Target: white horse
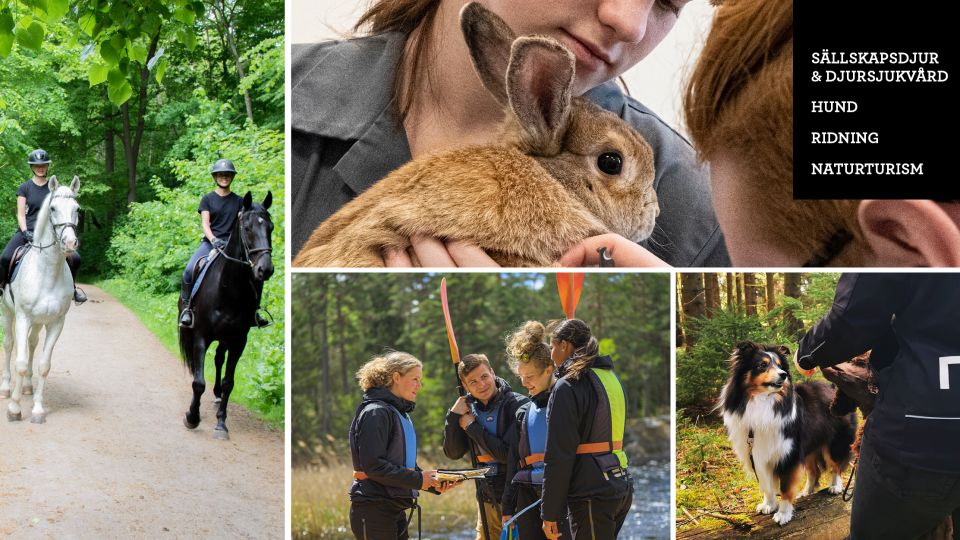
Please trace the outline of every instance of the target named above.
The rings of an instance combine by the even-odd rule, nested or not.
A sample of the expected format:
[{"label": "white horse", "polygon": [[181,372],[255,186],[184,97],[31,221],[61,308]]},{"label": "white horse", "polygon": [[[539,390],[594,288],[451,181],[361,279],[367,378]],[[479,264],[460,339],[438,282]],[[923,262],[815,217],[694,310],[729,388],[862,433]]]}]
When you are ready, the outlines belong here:
[{"label": "white horse", "polygon": [[[44,423],[46,412],[42,405],[44,385],[50,369],[53,349],[61,333],[65,317],[73,295],[73,280],[64,256],[74,253],[78,247],[77,228],[79,206],[75,198],[79,188],[79,179],[75,175],[69,187],[60,185],[54,175],[48,182],[50,192],[39,211],[35,227],[33,245],[23,257],[16,280],[6,286],[2,300],[2,308],[4,323],[4,361],[0,396],[7,397],[10,393],[11,370],[13,374],[13,390],[7,413],[8,421],[21,421],[20,401],[25,389],[29,393],[33,368],[33,354],[39,340],[41,328],[45,328],[45,338],[37,369],[39,377],[35,391],[31,422]],[[11,353],[15,342],[17,346],[15,370]]]}]

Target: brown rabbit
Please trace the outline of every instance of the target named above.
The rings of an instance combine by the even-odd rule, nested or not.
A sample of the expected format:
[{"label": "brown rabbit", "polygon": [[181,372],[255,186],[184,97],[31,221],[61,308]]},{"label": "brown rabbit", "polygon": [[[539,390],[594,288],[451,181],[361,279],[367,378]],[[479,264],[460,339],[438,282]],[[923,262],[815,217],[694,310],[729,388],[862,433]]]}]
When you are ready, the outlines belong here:
[{"label": "brown rabbit", "polygon": [[316,229],[292,263],[297,267],[324,266],[353,267],[381,267],[384,248],[407,249],[411,235],[472,241],[503,266],[552,266],[566,250],[587,237],[612,231],[637,242],[651,235],[659,210],[654,185],[654,157],[650,145],[619,117],[580,97],[570,97],[576,58],[555,39],[539,36],[515,37],[504,21],[478,3],[470,3],[461,11],[461,26],[476,69],[484,85],[504,107],[507,115],[500,128],[500,143],[475,146],[423,156],[400,167],[326,220]]}]

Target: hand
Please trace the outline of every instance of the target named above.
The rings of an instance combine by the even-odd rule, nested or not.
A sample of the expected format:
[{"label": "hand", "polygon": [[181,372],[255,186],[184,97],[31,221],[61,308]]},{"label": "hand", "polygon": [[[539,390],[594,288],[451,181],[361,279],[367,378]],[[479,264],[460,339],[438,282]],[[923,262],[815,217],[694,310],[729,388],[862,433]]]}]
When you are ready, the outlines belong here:
[{"label": "hand", "polygon": [[480,248],[475,245],[462,241],[449,241],[445,243],[438,239],[416,235],[410,238],[413,254],[416,259],[416,263],[405,250],[387,249],[383,255],[385,267],[410,267],[414,266],[429,267],[498,267],[499,265]]},{"label": "hand", "polygon": [[34,239],[34,235],[33,231],[29,230],[25,230],[27,231],[22,231],[22,235],[24,239],[27,243],[32,243]]},{"label": "hand", "polygon": [[216,249],[221,250],[225,249],[227,242],[224,240],[219,238],[215,238],[213,242],[213,245]]},{"label": "hand", "polygon": [[555,539],[561,537],[558,527],[557,522],[553,521],[543,521],[542,529],[545,536],[549,539]]},{"label": "hand", "polygon": [[466,401],[466,396],[460,396],[451,408],[450,410],[456,414],[463,415],[469,413],[470,411]]},{"label": "hand", "polygon": [[425,470],[421,472],[422,480],[421,489],[426,490],[432,487],[435,488],[439,488],[441,485],[441,483],[436,477],[437,470]]},{"label": "hand", "polygon": [[459,424],[462,429],[465,430],[469,427],[468,426],[475,422],[476,418],[470,413],[461,416],[459,420]]},{"label": "hand", "polygon": [[441,485],[435,489],[438,493],[443,493],[447,491],[456,487],[462,483],[462,479],[457,481],[449,481],[441,482]]},{"label": "hand", "polygon": [[816,372],[816,367],[812,368],[814,369],[806,370],[800,366],[798,358],[798,351],[795,351],[793,357],[794,363],[798,371],[802,374],[808,377],[813,376]]},{"label": "hand", "polygon": [[613,258],[617,267],[669,267],[669,265],[641,246],[617,234],[609,233],[585,239],[566,252],[559,260],[560,265],[566,267],[595,266],[599,265],[598,247],[606,247],[607,255]]},{"label": "hand", "polygon": [[509,521],[512,516],[513,515],[505,515],[503,516],[502,517],[502,525],[504,525]]}]

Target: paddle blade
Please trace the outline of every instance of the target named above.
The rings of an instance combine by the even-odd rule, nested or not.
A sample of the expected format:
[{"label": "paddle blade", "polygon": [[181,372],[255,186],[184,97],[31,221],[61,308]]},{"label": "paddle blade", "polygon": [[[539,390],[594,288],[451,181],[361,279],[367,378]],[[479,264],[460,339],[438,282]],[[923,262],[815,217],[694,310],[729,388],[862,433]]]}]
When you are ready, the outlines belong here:
[{"label": "paddle blade", "polygon": [[456,365],[460,363],[460,356],[453,329],[448,304],[446,284],[445,278],[442,278],[441,282],[440,291],[442,307],[445,323],[452,362]]},{"label": "paddle blade", "polygon": [[557,273],[556,276],[561,304],[562,308],[567,319],[574,318],[576,308],[580,298],[582,290],[585,274],[583,273]]}]

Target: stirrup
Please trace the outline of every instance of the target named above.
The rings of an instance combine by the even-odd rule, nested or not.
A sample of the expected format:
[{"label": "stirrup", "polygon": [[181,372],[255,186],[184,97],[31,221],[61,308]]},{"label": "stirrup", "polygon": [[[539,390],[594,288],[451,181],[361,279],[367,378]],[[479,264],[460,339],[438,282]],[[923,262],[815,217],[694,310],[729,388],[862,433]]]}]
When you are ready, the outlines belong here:
[{"label": "stirrup", "polygon": [[[274,323],[272,316],[269,312],[262,308],[258,308],[255,313],[255,326],[258,328],[264,328],[270,326]],[[267,317],[263,317],[260,313],[262,311],[266,313]]]},{"label": "stirrup", "polygon": [[194,323],[194,314],[191,308],[187,307],[180,313],[179,320],[179,326],[183,328],[193,329]]}]

